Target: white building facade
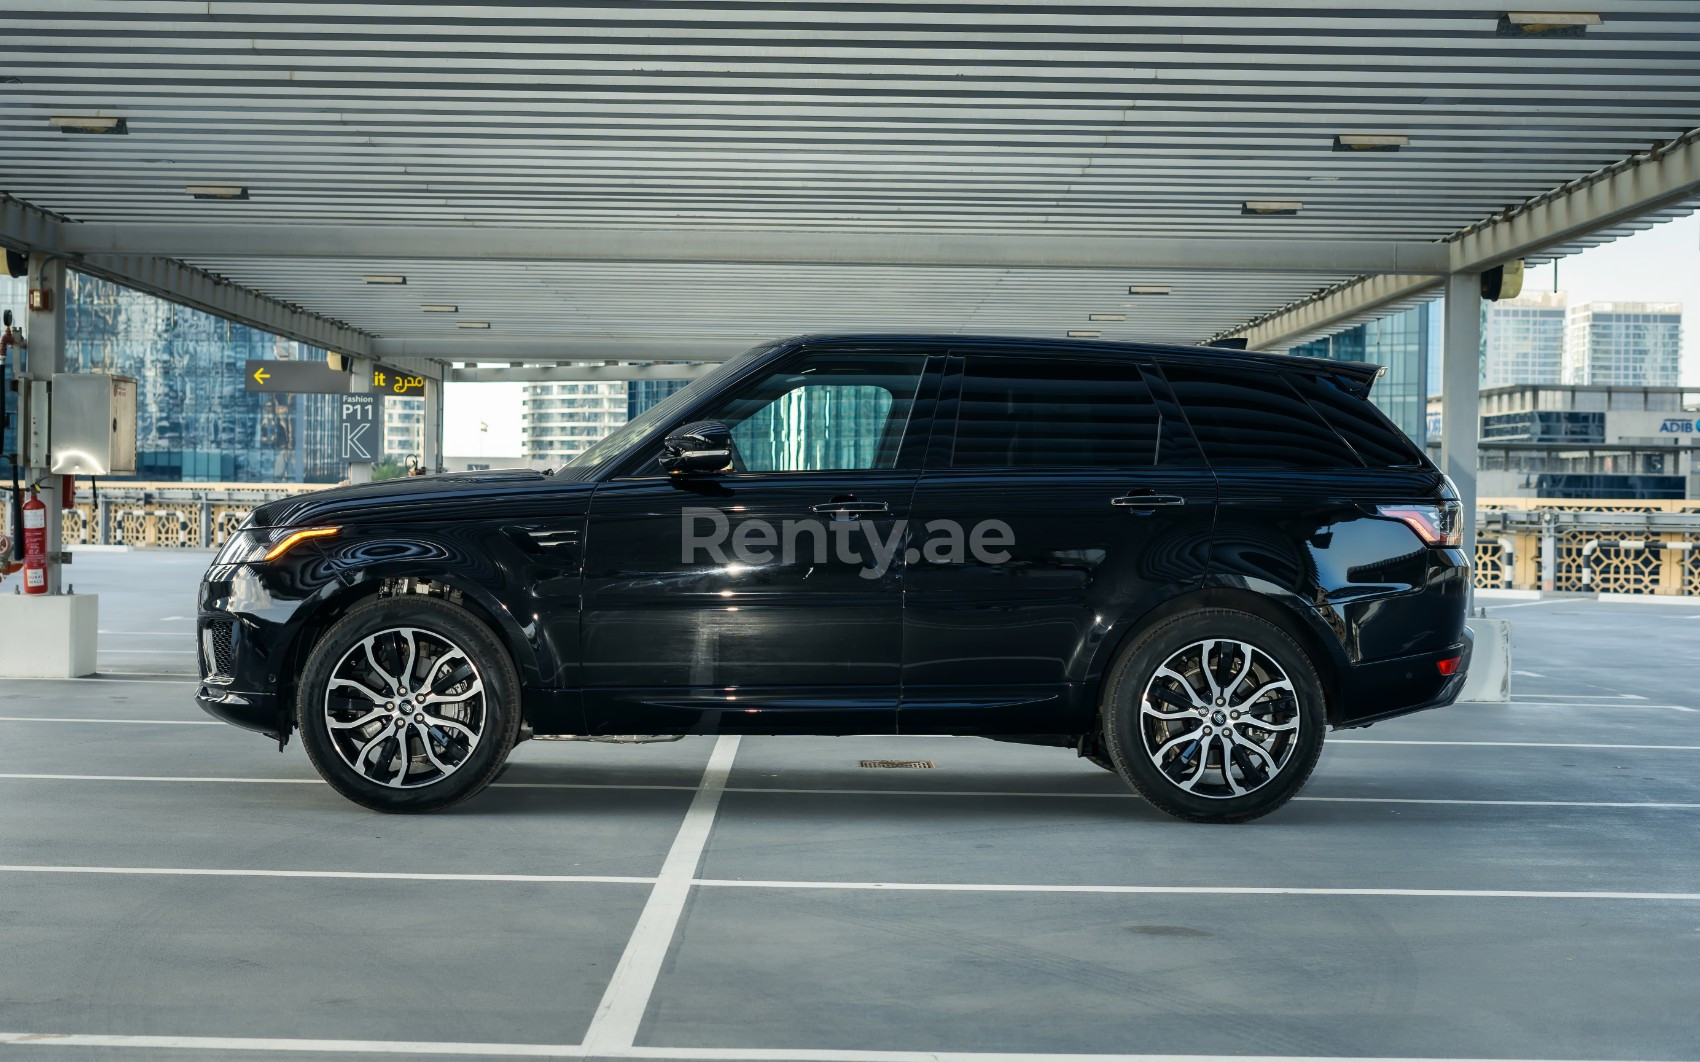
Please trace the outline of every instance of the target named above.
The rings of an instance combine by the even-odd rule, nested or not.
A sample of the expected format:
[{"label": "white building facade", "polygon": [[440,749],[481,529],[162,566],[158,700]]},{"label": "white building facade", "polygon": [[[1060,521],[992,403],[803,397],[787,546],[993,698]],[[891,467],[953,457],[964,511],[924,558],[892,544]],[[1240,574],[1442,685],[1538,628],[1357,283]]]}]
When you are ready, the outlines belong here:
[{"label": "white building facade", "polygon": [[527,384],[522,395],[521,430],[525,459],[533,465],[558,465],[565,462],[628,420],[628,385],[622,381]]},{"label": "white building facade", "polygon": [[1680,383],[1682,304],[1675,303],[1592,302],[1570,308],[1564,372],[1564,383],[1585,386],[1651,387],[1674,387]]},{"label": "white building facade", "polygon": [[1494,387],[1525,384],[1558,384],[1563,382],[1567,319],[1567,298],[1563,292],[1537,292],[1515,299],[1485,304],[1482,331],[1482,387]]}]

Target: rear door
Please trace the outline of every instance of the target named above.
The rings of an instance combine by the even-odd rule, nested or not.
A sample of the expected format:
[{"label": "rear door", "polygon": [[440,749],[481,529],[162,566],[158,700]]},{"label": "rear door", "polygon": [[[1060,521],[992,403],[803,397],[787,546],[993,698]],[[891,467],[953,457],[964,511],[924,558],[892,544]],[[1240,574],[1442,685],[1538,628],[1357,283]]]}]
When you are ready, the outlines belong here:
[{"label": "rear door", "polygon": [[904,625],[904,697],[898,726],[902,732],[1077,733],[1089,723],[1091,698],[1085,683],[1100,645],[1153,603],[1199,584],[1205,568],[1217,490],[1176,411],[1154,392],[1141,365],[1131,359],[953,352],[941,392],[938,424],[913,504]]}]

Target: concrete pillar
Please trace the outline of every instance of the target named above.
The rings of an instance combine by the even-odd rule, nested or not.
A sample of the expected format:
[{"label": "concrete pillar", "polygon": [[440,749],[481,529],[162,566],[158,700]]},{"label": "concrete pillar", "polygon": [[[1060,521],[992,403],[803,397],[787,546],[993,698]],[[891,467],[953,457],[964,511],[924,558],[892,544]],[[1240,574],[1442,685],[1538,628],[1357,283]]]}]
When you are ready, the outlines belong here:
[{"label": "concrete pillar", "polygon": [[1462,502],[1463,546],[1467,557],[1474,558],[1476,535],[1475,522],[1479,416],[1480,365],[1480,276],[1475,273],[1456,273],[1447,277],[1443,337],[1441,466],[1458,490]]},{"label": "concrete pillar", "polygon": [[[357,357],[352,359],[352,375],[349,389],[350,393],[365,393],[370,390],[374,365],[370,359]],[[372,469],[372,462],[351,462],[348,466],[348,478],[351,483],[371,483]],[[380,417],[379,423],[375,424],[376,438],[381,441],[383,437],[383,425]]]},{"label": "concrete pillar", "polygon": [[426,375],[423,399],[423,440],[421,458],[422,468],[431,473],[442,471],[443,465],[442,444],[444,384],[441,380]]},{"label": "concrete pillar", "polygon": [[20,388],[32,397],[24,405],[20,439],[35,438],[39,432],[49,440],[47,449],[25,448],[26,484],[40,483],[41,498],[47,505],[48,593],[62,593],[63,571],[58,559],[63,548],[60,477],[48,474],[52,438],[47,434],[49,410],[45,402],[46,389],[35,385],[49,381],[65,368],[65,261],[37,253],[29,256],[28,288],[48,290],[51,308],[44,310],[28,309],[26,315],[25,334],[28,345],[24,370],[20,374]]}]

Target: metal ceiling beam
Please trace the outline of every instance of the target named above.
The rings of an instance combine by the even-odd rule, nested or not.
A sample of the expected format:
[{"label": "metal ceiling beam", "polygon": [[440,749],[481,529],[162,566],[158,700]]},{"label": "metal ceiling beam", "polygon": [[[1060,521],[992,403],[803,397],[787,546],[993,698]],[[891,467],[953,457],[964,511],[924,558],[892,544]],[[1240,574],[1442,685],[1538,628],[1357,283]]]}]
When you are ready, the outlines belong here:
[{"label": "metal ceiling beam", "polygon": [[461,368],[449,370],[448,381],[460,383],[494,382],[513,383],[622,381],[641,380],[691,380],[707,374],[716,365],[699,363],[690,365],[668,364],[640,365],[577,365]]},{"label": "metal ceiling beam", "polygon": [[536,227],[325,225],[210,225],[85,223],[63,228],[64,249],[83,254],[152,254],[170,257],[453,259],[549,261],[755,262],[808,264],[1100,268],[1162,267],[1246,271],[1322,270],[1361,273],[1445,273],[1449,263],[1444,245],[1415,241],[1241,238],[1018,236],[671,228],[540,229]]},{"label": "metal ceiling beam", "polygon": [[[1451,273],[1475,273],[1510,260],[1532,256],[1559,245],[1669,209],[1700,197],[1700,130],[1695,130],[1655,151],[1637,155],[1534,198],[1519,207],[1461,231],[1447,240]],[[1365,276],[1291,305],[1225,335],[1246,338],[1253,349],[1280,349],[1338,330],[1437,287],[1433,276]]]},{"label": "metal ceiling beam", "polygon": [[611,361],[722,362],[750,348],[762,340],[724,340],[632,337],[599,339],[593,337],[508,339],[470,336],[466,337],[417,339],[381,338],[374,342],[372,353],[377,358],[434,358],[461,361],[497,361],[531,359],[595,362]]},{"label": "metal ceiling beam", "polygon": [[372,337],[363,331],[262,294],[176,261],[145,254],[78,254],[67,249],[65,234],[76,226],[9,196],[0,196],[0,244],[68,257],[71,268],[184,305],[313,346],[340,353],[371,355]]}]

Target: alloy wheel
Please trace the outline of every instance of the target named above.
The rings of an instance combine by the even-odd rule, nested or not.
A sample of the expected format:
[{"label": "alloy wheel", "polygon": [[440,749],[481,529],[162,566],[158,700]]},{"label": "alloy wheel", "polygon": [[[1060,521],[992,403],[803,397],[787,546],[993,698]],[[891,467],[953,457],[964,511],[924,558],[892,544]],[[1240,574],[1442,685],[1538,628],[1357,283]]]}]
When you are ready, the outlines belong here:
[{"label": "alloy wheel", "polygon": [[1301,715],[1292,680],[1271,655],[1247,641],[1210,638],[1187,645],[1169,656],[1148,681],[1140,701],[1139,728],[1144,750],[1163,776],[1183,791],[1205,798],[1230,799],[1244,796],[1266,786],[1286,767],[1298,745]]},{"label": "alloy wheel", "polygon": [[333,668],[324,693],[324,717],[333,746],[345,764],[371,782],[398,789],[418,788],[441,781],[456,772],[482,740],[488,713],[483,679],[465,650],[441,633],[413,627],[396,627],[373,633],[352,646]]}]

